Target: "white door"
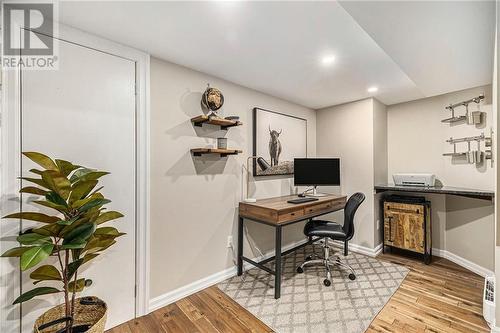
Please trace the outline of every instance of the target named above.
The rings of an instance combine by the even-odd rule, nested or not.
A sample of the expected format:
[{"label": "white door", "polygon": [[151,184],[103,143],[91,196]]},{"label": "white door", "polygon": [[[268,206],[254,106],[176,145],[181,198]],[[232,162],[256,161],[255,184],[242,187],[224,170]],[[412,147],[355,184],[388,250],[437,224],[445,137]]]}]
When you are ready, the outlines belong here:
[{"label": "white door", "polygon": [[[107,209],[121,211],[126,216],[109,224],[128,234],[117,239],[117,243],[109,249],[94,262],[82,270],[82,276],[93,280],[93,284],[82,294],[98,296],[108,303],[108,328],[133,318],[135,314],[135,278],[136,176],[136,103],[135,89],[136,65],[134,61],[80,45],[60,40],[59,49],[59,70],[31,71],[27,70],[21,73],[21,146],[23,151],[38,151],[55,158],[60,158],[84,166],[112,173],[102,178],[104,196],[112,200]],[[24,303],[22,309],[22,332],[30,332],[35,318],[51,306],[62,302],[62,296],[40,297],[39,299]],[[30,196],[23,195],[22,211],[41,210],[38,206],[30,204]],[[21,168],[23,176],[27,176],[35,164],[23,157]],[[22,274],[22,290],[26,291],[34,287],[27,272]]]}]

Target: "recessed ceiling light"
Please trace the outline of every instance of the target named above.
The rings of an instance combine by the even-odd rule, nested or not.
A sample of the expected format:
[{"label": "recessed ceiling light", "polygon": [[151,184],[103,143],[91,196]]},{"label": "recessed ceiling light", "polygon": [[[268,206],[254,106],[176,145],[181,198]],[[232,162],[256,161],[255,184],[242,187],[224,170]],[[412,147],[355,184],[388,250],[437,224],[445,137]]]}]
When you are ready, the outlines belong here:
[{"label": "recessed ceiling light", "polygon": [[369,93],[373,93],[378,91],[378,87],[372,86],[373,87],[369,87],[367,90]]},{"label": "recessed ceiling light", "polygon": [[330,56],[326,56],[322,58],[322,64],[324,65],[328,65],[332,64],[335,60],[335,56],[331,55]]}]

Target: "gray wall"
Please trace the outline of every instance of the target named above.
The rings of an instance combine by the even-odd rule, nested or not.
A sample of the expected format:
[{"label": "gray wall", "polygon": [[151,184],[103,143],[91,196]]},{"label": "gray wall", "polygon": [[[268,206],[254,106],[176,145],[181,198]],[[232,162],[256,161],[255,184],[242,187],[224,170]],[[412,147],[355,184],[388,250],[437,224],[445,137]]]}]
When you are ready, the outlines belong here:
[{"label": "gray wall", "polygon": [[[484,86],[429,98],[393,105],[387,107],[388,129],[388,181],[392,183],[392,174],[399,172],[433,172],[444,185],[471,188],[494,190],[494,170],[489,161],[481,166],[466,164],[461,161],[442,156],[442,152],[451,152],[454,146],[444,141],[450,137],[461,137],[479,135],[482,131],[489,137],[491,127],[495,126],[493,119],[492,104],[492,86]],[[494,270],[494,204],[488,201],[448,196],[427,195],[427,198],[431,201],[433,210],[433,247],[450,252],[490,270]],[[445,111],[444,107],[449,104],[459,102],[476,96],[480,93],[485,93],[485,101],[481,106],[481,110],[487,112],[486,123],[481,126],[463,124],[451,125],[441,123],[441,119],[449,117],[450,113]],[[462,114],[464,109],[458,107],[457,115]],[[457,150],[464,150],[467,146],[457,146]],[[476,106],[471,104],[470,109],[476,111]]]},{"label": "gray wall", "polygon": [[[388,167],[387,133],[387,107],[382,103],[375,99],[373,99],[373,125],[374,129],[373,132],[374,170],[373,168],[374,176],[374,184],[384,183],[387,177]],[[380,215],[380,204],[379,204],[382,194],[374,194],[374,216],[375,222],[374,245],[376,246],[382,243],[383,239],[382,233],[383,225]]]},{"label": "gray wall", "polygon": [[[234,257],[232,251],[226,247],[227,237],[232,234],[236,246],[237,207],[245,187],[245,178],[242,168],[252,151],[252,108],[256,106],[306,118],[308,122],[308,156],[316,156],[316,115],[314,111],[228,82],[184,67],[152,58],[151,66],[151,298],[155,297],[233,266]],[[239,115],[244,125],[229,129],[226,135],[230,147],[240,148],[245,152],[237,156],[193,158],[189,152],[191,148],[215,145],[215,138],[226,133],[210,126],[199,128],[192,125],[189,119],[201,114],[200,100],[207,83],[220,89],[226,97],[222,115]],[[275,177],[257,180],[251,188],[256,197],[269,197],[288,194],[295,190],[292,178]],[[246,254],[250,257],[266,251],[270,250],[274,239],[271,227],[248,224],[248,232],[254,242],[252,247],[245,244]],[[298,224],[284,229],[285,244],[303,239],[302,225]]]},{"label": "gray wall", "polygon": [[[352,243],[372,249],[375,245],[374,226],[374,199],[373,195],[374,177],[374,122],[374,102],[372,98],[322,109],[317,111],[317,156],[322,157],[340,157],[342,170],[340,193],[349,195],[359,191],[366,195],[366,200],[358,210],[355,219],[355,233]],[[332,214],[330,218],[340,222],[344,221],[341,214]]]}]

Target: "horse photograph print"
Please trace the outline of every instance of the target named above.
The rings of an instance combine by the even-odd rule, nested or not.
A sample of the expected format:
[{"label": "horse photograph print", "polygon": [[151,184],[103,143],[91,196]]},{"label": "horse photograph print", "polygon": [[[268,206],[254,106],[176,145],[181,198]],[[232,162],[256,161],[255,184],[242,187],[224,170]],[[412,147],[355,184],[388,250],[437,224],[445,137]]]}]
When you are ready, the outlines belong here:
[{"label": "horse photograph print", "polygon": [[253,176],[259,176],[286,175],[293,175],[293,164],[294,158],[307,157],[307,120],[295,116],[259,108],[253,108],[253,155],[261,158],[267,162],[267,167],[263,170],[258,163],[254,163],[253,168]]}]

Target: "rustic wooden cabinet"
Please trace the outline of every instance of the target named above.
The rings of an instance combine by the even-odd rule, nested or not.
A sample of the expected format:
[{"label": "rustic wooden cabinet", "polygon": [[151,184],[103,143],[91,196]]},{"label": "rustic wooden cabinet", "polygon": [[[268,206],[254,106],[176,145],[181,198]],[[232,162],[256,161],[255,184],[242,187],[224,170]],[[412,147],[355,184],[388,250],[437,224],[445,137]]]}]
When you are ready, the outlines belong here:
[{"label": "rustic wooden cabinet", "polygon": [[424,199],[426,198],[412,197],[389,196],[382,200],[383,208],[383,216],[384,226],[383,230],[384,250],[386,246],[393,248],[397,248],[418,253],[422,255],[426,264],[430,263],[431,257],[431,224],[430,203]]}]

